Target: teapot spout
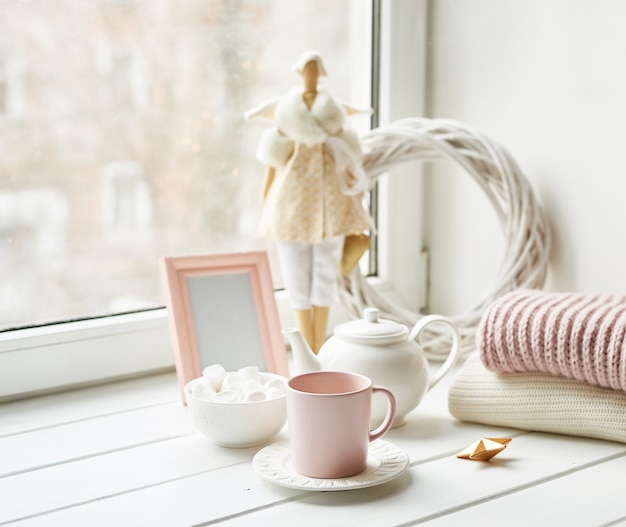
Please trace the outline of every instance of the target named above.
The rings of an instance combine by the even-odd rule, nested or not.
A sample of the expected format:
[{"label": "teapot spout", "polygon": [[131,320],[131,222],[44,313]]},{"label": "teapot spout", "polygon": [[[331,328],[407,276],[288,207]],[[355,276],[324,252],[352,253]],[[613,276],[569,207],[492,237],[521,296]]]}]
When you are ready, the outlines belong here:
[{"label": "teapot spout", "polygon": [[286,328],[281,330],[290,343],[293,355],[294,363],[294,371],[293,375],[297,375],[321,370],[321,365],[319,360],[315,354],[311,349],[305,340],[301,332],[296,328]]}]

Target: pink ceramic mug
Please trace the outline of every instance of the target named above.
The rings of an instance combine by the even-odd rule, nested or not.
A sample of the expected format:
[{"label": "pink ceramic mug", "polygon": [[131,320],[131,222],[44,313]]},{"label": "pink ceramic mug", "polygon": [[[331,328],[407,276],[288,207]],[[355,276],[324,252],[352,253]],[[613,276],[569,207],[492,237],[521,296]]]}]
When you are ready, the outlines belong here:
[{"label": "pink ceramic mug", "polygon": [[[357,373],[329,371],[321,371],[295,376],[288,381],[286,397],[290,444],[293,467],[298,473],[314,478],[341,478],[355,475],[366,469],[369,443],[385,434],[393,422],[396,405],[394,395],[386,388],[372,384],[369,378]],[[382,393],[388,397],[388,409],[382,424],[371,432],[370,427],[371,405],[373,393]]]}]

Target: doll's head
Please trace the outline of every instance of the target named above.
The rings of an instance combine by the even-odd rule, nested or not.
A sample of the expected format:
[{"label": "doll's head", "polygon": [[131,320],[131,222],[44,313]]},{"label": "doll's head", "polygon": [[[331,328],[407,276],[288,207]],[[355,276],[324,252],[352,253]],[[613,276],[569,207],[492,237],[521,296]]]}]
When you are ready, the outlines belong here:
[{"label": "doll's head", "polygon": [[317,67],[317,76],[326,76],[327,74],[325,69],[323,63],[321,56],[319,52],[314,50],[312,50],[303,53],[297,60],[294,65],[293,68],[296,72],[302,75],[304,72],[305,66],[311,62],[315,62]]}]

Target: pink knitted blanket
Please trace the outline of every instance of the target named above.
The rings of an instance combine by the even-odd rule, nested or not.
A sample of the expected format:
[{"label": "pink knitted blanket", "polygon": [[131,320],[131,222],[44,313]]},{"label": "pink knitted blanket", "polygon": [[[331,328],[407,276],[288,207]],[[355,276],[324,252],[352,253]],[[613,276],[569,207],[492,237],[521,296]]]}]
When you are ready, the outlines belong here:
[{"label": "pink knitted blanket", "polygon": [[505,295],[489,306],[483,316],[478,329],[477,340],[480,357],[486,368],[497,373],[531,371],[536,371],[579,380],[594,385],[626,392],[626,296],[571,293],[550,293],[526,290],[520,290]]}]

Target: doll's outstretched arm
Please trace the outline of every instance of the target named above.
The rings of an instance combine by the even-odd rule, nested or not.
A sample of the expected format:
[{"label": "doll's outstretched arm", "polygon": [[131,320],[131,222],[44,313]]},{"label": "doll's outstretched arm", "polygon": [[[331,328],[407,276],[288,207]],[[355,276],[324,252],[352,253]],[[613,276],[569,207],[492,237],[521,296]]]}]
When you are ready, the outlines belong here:
[{"label": "doll's outstretched arm", "polygon": [[265,101],[257,106],[253,108],[245,113],[245,118],[249,120],[259,119],[264,120],[273,120],[276,106],[280,100],[280,97],[277,96]]},{"label": "doll's outstretched arm", "polygon": [[265,180],[263,192],[263,199],[265,200],[272,184],[275,176],[275,168],[271,166],[268,166],[266,170],[265,176]]},{"label": "doll's outstretched arm", "polygon": [[359,115],[370,115],[374,112],[372,108],[357,107],[350,104],[340,99],[337,99],[340,105],[345,109],[346,115],[350,116]]}]

